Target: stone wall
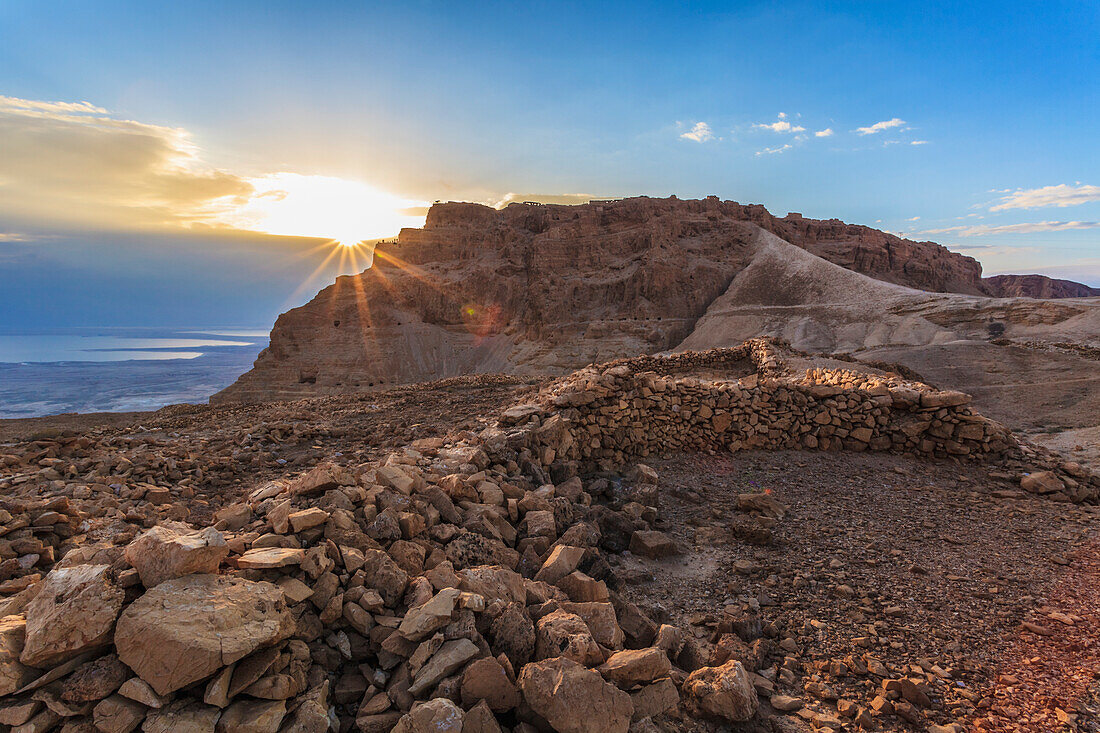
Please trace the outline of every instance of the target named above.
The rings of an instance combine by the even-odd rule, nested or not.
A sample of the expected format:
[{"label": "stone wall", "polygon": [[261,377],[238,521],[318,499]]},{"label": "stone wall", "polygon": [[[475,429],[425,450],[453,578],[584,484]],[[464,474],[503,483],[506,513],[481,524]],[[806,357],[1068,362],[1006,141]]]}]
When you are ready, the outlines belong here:
[{"label": "stone wall", "polygon": [[973,411],[969,394],[945,391],[893,375],[874,375],[842,369],[816,368],[797,374],[788,367],[781,344],[769,339],[754,339],[736,348],[627,359],[581,370],[546,389],[537,404],[519,405],[503,413],[500,421],[508,446],[527,448],[534,462],[547,467],[567,466],[570,471],[614,470],[651,456],[748,449],[873,450],[937,457],[977,458],[1011,462],[1013,471],[1023,466],[1057,472],[1041,491],[1062,500],[1085,501],[1097,498],[1096,480],[1074,464],[1066,464],[1018,441],[1006,427]]},{"label": "stone wall", "polygon": [[[626,360],[580,371],[556,385],[543,397],[553,414],[542,421],[540,435],[554,438],[546,447],[560,459],[579,462],[583,469],[597,466],[608,468],[653,455],[747,448],[845,450],[884,450],[942,456],[1000,454],[1015,442],[1006,428],[970,410],[968,394],[939,390],[895,377],[876,376],[844,370],[816,369],[797,376],[788,371],[778,350],[767,340],[757,339],[737,348]],[[752,373],[737,375],[738,366],[753,365]],[[712,377],[695,376],[711,371]]]}]

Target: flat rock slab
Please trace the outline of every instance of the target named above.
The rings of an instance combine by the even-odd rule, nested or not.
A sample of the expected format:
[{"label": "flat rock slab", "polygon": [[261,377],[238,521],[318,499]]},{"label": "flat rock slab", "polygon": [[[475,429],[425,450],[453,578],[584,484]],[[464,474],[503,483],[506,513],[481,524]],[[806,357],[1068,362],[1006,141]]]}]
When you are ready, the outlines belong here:
[{"label": "flat rock slab", "polygon": [[287,611],[284,593],[272,584],[216,575],[191,575],[162,583],[131,604],[119,619],[115,634],[115,643],[119,657],[159,694],[164,695],[210,676],[222,667],[236,662],[254,651],[288,637],[294,629],[293,616]]}]

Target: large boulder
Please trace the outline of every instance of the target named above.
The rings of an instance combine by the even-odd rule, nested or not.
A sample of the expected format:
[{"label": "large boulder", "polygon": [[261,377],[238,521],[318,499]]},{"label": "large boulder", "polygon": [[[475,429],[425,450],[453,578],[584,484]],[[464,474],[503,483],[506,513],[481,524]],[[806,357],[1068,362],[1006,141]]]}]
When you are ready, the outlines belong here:
[{"label": "large boulder", "polygon": [[294,621],[286,606],[283,592],[272,584],[225,576],[190,575],[164,582],[149,591],[129,606],[119,619],[115,635],[115,643],[119,657],[159,694],[164,695],[208,677],[222,667],[236,662],[259,648],[269,646],[289,636],[294,630]]},{"label": "large boulder", "polygon": [[587,669],[564,656],[526,664],[519,677],[519,685],[526,701],[532,710],[547,721],[554,730],[560,733],[627,733],[633,711],[633,704],[629,695],[606,681],[597,671]]},{"label": "large boulder", "polygon": [[739,661],[731,660],[718,667],[703,667],[694,671],[685,681],[682,688],[688,708],[697,715],[717,718],[733,722],[739,722],[751,719],[756,713],[758,706],[758,696],[746,671]]},{"label": "large boulder", "polygon": [[143,585],[147,588],[151,588],[169,579],[197,573],[211,574],[216,573],[221,562],[230,552],[221,532],[211,527],[196,532],[183,525],[171,526],[156,526],[141,535],[126,547],[125,558],[138,572]]},{"label": "large boulder", "polygon": [[20,661],[24,664],[36,667],[52,667],[88,651],[109,644],[111,632],[124,602],[124,591],[109,580],[107,565],[80,565],[71,567],[56,568],[47,575],[40,590],[26,608],[26,637]]}]

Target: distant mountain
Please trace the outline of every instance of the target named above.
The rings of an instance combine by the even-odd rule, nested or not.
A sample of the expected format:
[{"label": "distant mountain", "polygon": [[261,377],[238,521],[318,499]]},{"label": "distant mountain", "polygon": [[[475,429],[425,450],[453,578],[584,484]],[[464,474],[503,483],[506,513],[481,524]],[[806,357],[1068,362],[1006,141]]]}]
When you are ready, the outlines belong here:
[{"label": "distant mountain", "polygon": [[1065,298],[1092,297],[1100,296],[1100,288],[1093,288],[1077,282],[1034,274],[1027,275],[1001,275],[983,278],[983,283],[989,294],[995,297]]},{"label": "distant mountain", "polygon": [[341,277],[307,304],[281,315],[253,369],[211,400],[217,402],[254,401],[362,391],[396,383],[411,383],[470,373],[562,373],[596,361],[687,347],[700,348],[760,334],[781,335],[800,348],[836,351],[895,343],[923,344],[996,335],[1032,337],[1034,323],[1048,330],[1062,328],[1067,338],[1100,329],[1093,319],[1100,307],[989,298],[979,262],[933,243],[909,241],[868,227],[771,214],[762,206],[720,201],[638,198],[578,205],[511,204],[502,211],[476,204],[450,203],[432,206],[423,229],[404,229],[395,243],[379,246],[371,268],[358,275]]}]

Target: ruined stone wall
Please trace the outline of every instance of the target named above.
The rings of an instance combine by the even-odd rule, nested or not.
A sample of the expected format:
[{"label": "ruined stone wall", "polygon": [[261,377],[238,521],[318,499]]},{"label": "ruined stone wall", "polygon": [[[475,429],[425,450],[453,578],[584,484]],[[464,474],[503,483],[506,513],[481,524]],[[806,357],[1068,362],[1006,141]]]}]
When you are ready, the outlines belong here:
[{"label": "ruined stone wall", "polygon": [[542,406],[519,406],[502,416],[502,425],[517,425],[542,411],[534,436],[541,464],[575,460],[583,470],[610,469],[649,456],[701,451],[761,449],[881,450],[940,456],[972,456],[1001,453],[1016,443],[1005,427],[971,411],[968,394],[939,390],[892,376],[876,376],[839,369],[817,369],[798,375],[791,373],[772,341],[757,338],[737,348],[630,359],[585,369],[554,385],[542,397]]}]

